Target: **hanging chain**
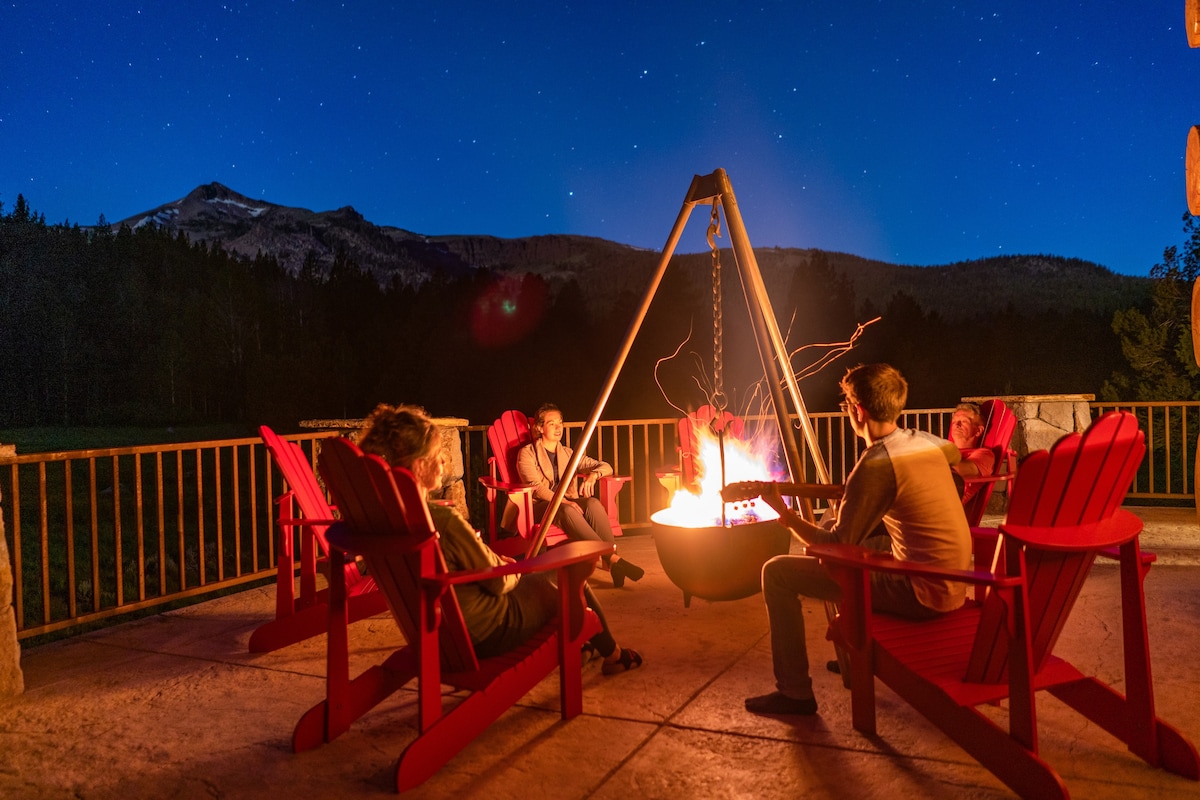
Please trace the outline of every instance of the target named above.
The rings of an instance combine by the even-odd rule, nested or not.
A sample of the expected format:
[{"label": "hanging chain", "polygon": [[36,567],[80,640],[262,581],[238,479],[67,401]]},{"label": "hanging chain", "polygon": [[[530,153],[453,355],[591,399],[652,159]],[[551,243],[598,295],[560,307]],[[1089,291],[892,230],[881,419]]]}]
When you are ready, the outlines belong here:
[{"label": "hanging chain", "polygon": [[727,400],[723,388],[723,336],[721,266],[718,247],[714,238],[721,237],[718,199],[714,199],[707,234],[707,240],[711,251],[713,295],[713,392],[709,403],[719,414],[727,407]]}]

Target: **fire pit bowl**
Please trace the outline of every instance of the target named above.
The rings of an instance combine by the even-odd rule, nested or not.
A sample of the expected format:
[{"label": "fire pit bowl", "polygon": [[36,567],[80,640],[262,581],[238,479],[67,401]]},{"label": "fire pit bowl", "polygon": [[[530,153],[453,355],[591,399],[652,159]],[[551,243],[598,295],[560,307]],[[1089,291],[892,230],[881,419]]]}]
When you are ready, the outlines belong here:
[{"label": "fire pit bowl", "polygon": [[654,541],[663,568],[670,580],[683,591],[685,607],[689,607],[692,596],[715,601],[735,600],[750,596],[760,591],[760,576],[762,565],[772,557],[788,553],[790,546],[790,532],[777,520],[746,522],[731,526],[683,527],[661,522],[657,513],[651,516]]}]

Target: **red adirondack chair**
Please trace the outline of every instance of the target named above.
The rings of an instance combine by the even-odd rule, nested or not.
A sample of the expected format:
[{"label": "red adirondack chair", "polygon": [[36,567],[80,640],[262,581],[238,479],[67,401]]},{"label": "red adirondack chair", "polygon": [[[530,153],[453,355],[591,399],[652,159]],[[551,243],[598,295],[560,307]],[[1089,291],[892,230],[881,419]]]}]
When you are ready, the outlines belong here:
[{"label": "red adirondack chair", "polygon": [[995,458],[993,473],[987,476],[973,476],[964,478],[964,483],[969,487],[974,485],[979,487],[972,496],[964,498],[964,508],[969,525],[973,527],[979,526],[994,488],[1000,483],[1009,483],[1016,474],[1017,464],[1016,453],[1009,447],[1017,424],[1016,417],[1003,401],[995,398],[980,404],[980,413],[984,421],[984,430],[979,446],[992,450]]},{"label": "red adirondack chair", "polygon": [[696,490],[698,477],[698,457],[700,449],[700,430],[707,429],[738,439],[743,437],[744,421],[728,411],[717,412],[711,405],[704,405],[691,414],[680,419],[677,424],[679,446],[678,450],[679,462],[677,467],[657,471],[656,476],[671,496],[680,489]]},{"label": "red adirondack chair", "polygon": [[[533,517],[533,486],[520,481],[517,469],[517,458],[520,448],[532,441],[531,419],[521,411],[511,410],[503,413],[489,428],[487,436],[492,455],[488,459],[490,475],[478,478],[485,488],[488,505],[488,544],[495,552],[511,556],[523,554],[536,534],[539,521]],[[606,509],[614,536],[622,536],[618,516],[619,508],[617,496],[621,488],[630,478],[613,475],[600,479],[598,498]],[[566,541],[566,534],[557,526],[552,525],[544,540],[547,547]],[[500,538],[500,530],[515,532],[519,536]]]},{"label": "red adirondack chair", "polygon": [[[941,570],[900,562],[847,545],[809,546],[808,553],[821,559],[844,590],[843,602],[828,635],[849,653],[853,725],[864,734],[875,735],[874,678],[879,678],[1018,794],[1032,798],[1067,798],[1068,791],[1053,768],[1039,757],[1035,693],[1045,689],[1126,744],[1130,750],[1149,763],[1200,781],[1200,755],[1181,733],[1155,715],[1145,614],[1144,579],[1150,565],[1139,548],[1140,519],[1119,507],[1146,450],[1135,416],[1114,411],[1099,418],[1085,433],[1065,436],[1050,450],[1028,455],[1015,479],[994,572]],[[1095,558],[1114,547],[1120,560],[1126,696],[1053,654],[1060,633]],[[911,621],[871,613],[869,570],[956,580],[986,587],[985,599],[931,621]],[[975,707],[1009,698],[1008,732]]]},{"label": "red adirondack chair", "polygon": [[[430,516],[410,472],[392,468],[373,455],[365,455],[345,438],[326,441],[319,459],[319,469],[344,519],[328,531],[333,569],[330,595],[326,698],[303,715],[293,733],[293,748],[297,753],[336,738],[361,716],[412,679],[417,678],[419,735],[403,751],[396,766],[396,786],[400,792],[422,783],[556,668],[559,672],[562,717],[567,720],[581,712],[581,646],[601,628],[597,616],[584,605],[583,584],[599,558],[613,548],[603,542],[571,542],[534,558],[487,570],[448,573]],[[452,587],[509,574],[556,570],[562,612],[519,649],[495,658],[477,658]],[[361,556],[378,583],[407,644],[351,680],[349,676],[346,597],[342,553]],[[442,684],[470,693],[447,712],[443,707]]]},{"label": "red adirondack chair", "polygon": [[[317,589],[318,565],[327,562],[329,549],[325,533],[335,516],[301,447],[296,443],[282,439],[268,426],[260,426],[260,435],[287,485],[288,490],[278,497],[276,556],[277,565],[276,618],[255,629],[249,640],[249,652],[268,652],[326,632],[328,623],[328,588]],[[384,613],[387,604],[372,578],[361,574],[355,563],[344,565],[344,582],[346,587],[351,621]],[[295,546],[298,534],[300,545],[300,597],[295,596]]]}]

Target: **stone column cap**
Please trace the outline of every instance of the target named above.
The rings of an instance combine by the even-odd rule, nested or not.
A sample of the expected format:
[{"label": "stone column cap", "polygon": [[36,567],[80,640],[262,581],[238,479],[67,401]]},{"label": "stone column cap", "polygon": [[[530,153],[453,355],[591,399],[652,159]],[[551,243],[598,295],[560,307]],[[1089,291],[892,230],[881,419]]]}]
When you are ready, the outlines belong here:
[{"label": "stone column cap", "polygon": [[[324,430],[354,430],[362,428],[365,422],[365,418],[357,419],[318,419],[302,420],[297,424],[300,428]],[[443,427],[466,427],[470,424],[468,419],[449,417],[433,417],[433,422],[437,425]]]},{"label": "stone column cap", "polygon": [[960,402],[973,402],[978,403],[993,399],[999,399],[1007,403],[1024,402],[1092,402],[1096,399],[1094,394],[1039,394],[1035,395],[995,395],[962,397]]}]

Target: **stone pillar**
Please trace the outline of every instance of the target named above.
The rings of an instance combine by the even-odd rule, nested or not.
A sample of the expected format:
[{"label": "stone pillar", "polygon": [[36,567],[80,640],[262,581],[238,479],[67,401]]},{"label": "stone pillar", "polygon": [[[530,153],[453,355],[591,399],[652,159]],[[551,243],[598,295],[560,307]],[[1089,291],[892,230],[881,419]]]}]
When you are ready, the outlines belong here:
[{"label": "stone pillar", "polygon": [[440,492],[432,492],[431,497],[450,503],[468,522],[470,518],[467,505],[464,479],[465,470],[460,431],[469,425],[468,420],[457,418],[435,418],[434,422],[439,428],[442,440],[442,448],[447,457],[446,469]]},{"label": "stone pillar", "polygon": [[[1090,403],[1096,398],[1090,394],[1056,394],[1050,395],[984,396],[962,398],[963,402],[981,403],[991,399],[1000,399],[1011,409],[1018,422],[1010,445],[1020,459],[1031,452],[1050,448],[1060,437],[1073,432],[1083,432],[1091,423]],[[988,513],[1002,513],[1006,506],[1008,483],[1000,483],[995,489],[988,505]]]},{"label": "stone pillar", "polygon": [[[13,603],[14,582],[3,517],[0,513],[0,700],[21,694],[24,688],[22,671],[20,665],[20,647],[17,637],[15,610]],[[4,498],[0,494],[0,509]]]},{"label": "stone pillar", "polygon": [[1071,432],[1081,432],[1091,425],[1091,414],[1090,403],[1096,398],[1091,394],[1054,394],[1048,395],[983,396],[963,398],[964,402],[980,403],[990,399],[1000,399],[1012,410],[1018,421],[1011,445],[1019,458],[1037,450],[1048,449],[1061,437]]},{"label": "stone pillar", "polygon": [[1090,394],[1062,394],[1058,395],[1025,395],[1000,398],[1008,404],[1017,418],[1018,424],[1013,439],[1013,448],[1020,458],[1036,450],[1048,449],[1060,438],[1070,433],[1084,431],[1091,423],[1090,402],[1096,398]]}]

